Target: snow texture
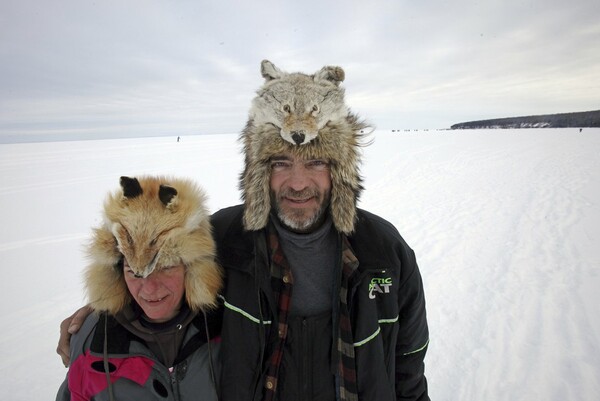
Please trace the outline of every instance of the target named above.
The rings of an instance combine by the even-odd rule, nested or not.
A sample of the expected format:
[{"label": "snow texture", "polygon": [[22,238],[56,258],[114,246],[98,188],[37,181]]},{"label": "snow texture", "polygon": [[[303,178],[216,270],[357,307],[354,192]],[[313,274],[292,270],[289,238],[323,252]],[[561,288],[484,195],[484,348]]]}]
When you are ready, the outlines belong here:
[{"label": "snow texture", "polygon": [[[390,220],[416,252],[425,285],[431,340],[425,368],[433,401],[479,400],[598,400],[600,390],[600,129],[530,129],[526,130],[481,130],[396,133],[377,131],[371,136],[375,143],[364,149],[365,191],[358,205]],[[66,371],[55,352],[60,321],[85,302],[81,274],[86,262],[82,249],[93,227],[99,224],[101,206],[107,192],[116,188],[120,175],[169,174],[193,178],[208,191],[211,211],[240,202],[237,180],[243,161],[236,135],[209,136],[154,138],[0,145],[1,212],[0,253],[3,277],[0,289],[0,315],[3,329],[0,338],[0,382],[8,400],[25,401],[53,399]]]}]

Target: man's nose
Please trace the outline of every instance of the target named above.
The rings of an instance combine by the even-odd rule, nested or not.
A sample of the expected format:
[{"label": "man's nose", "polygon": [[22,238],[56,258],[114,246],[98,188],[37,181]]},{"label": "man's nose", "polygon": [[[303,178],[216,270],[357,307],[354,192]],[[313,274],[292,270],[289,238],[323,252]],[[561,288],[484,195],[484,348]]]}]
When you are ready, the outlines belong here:
[{"label": "man's nose", "polygon": [[309,179],[308,172],[306,168],[303,163],[294,163],[290,171],[290,175],[288,181],[288,185],[293,189],[298,191],[304,189],[309,186]]}]

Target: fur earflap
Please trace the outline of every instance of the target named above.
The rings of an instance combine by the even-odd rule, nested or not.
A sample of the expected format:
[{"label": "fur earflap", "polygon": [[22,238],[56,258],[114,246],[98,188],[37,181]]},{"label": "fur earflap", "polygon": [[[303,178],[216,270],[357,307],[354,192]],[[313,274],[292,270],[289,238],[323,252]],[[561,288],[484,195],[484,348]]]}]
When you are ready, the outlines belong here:
[{"label": "fur earflap", "polygon": [[278,155],[291,154],[304,159],[324,158],[330,161],[331,179],[332,183],[330,211],[336,230],[348,234],[353,233],[356,216],[356,204],[362,190],[360,171],[360,148],[363,144],[364,130],[370,127],[349,111],[344,101],[344,91],[339,85],[346,77],[341,67],[326,66],[313,75],[298,73],[289,74],[281,71],[270,62],[264,59],[261,66],[261,72],[266,81],[253,102],[248,122],[240,138],[244,146],[245,164],[239,183],[245,205],[244,224],[246,230],[259,230],[266,227],[271,209],[270,192],[271,158]]},{"label": "fur earflap", "polygon": [[146,177],[136,178],[122,177],[120,189],[108,195],[104,205],[104,224],[94,230],[88,253],[91,260],[85,271],[85,284],[89,302],[95,310],[117,314],[131,299],[123,275],[122,260],[126,259],[131,269],[141,277],[148,277],[155,269],[181,264],[186,266],[185,287],[185,297],[190,308],[195,311],[216,306],[216,296],[222,284],[222,273],[215,261],[216,248],[212,235],[208,212],[205,205],[206,197],[202,190],[190,181],[169,177]]}]

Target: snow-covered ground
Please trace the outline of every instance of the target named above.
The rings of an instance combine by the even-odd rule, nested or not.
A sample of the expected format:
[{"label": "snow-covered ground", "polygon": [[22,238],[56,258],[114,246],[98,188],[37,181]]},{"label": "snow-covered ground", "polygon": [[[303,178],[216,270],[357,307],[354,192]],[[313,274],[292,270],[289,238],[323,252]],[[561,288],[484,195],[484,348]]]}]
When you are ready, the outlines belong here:
[{"label": "snow-covered ground", "polygon": [[[426,289],[431,337],[426,369],[433,401],[542,400],[598,401],[600,391],[600,129],[529,129],[476,131],[374,132],[372,145],[364,149],[365,192],[359,205],[392,221],[417,253]],[[184,137],[178,144],[175,137],[0,145],[0,206],[1,210],[0,253],[2,277],[0,288],[0,382],[5,399],[29,401],[53,399],[66,371],[55,352],[59,322],[84,302],[80,275],[85,262],[82,249],[93,225],[98,225],[101,205],[107,191],[117,188],[120,175],[171,174],[194,178],[209,192],[211,210],[240,202],[236,181],[243,161],[236,135]]]}]

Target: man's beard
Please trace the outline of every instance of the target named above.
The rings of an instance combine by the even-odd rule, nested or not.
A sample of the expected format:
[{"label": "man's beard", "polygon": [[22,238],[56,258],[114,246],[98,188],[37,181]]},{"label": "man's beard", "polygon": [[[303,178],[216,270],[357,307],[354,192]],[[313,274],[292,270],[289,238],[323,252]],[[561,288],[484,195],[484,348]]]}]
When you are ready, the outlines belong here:
[{"label": "man's beard", "polygon": [[[325,219],[329,207],[330,199],[330,191],[328,190],[322,193],[315,189],[306,189],[299,192],[289,188],[277,194],[271,190],[271,204],[274,209],[279,220],[284,226],[292,231],[300,233],[308,233],[313,231],[321,225]],[[279,200],[286,197],[297,199],[302,199],[312,197],[319,200],[319,205],[312,215],[305,217],[306,209],[289,210],[285,211],[280,206]]]}]

